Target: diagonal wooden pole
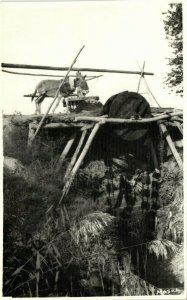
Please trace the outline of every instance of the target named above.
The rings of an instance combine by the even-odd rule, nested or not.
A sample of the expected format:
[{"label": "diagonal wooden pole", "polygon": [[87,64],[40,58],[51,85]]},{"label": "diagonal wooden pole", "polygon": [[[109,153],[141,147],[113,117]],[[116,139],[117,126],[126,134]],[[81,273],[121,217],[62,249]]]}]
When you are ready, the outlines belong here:
[{"label": "diagonal wooden pole", "polygon": [[[144,71],[142,77],[146,86],[147,90],[150,94],[156,103],[157,103],[158,107],[162,107],[161,106],[158,102],[150,89],[148,84],[144,76],[145,74],[145,73]],[[138,68],[139,66],[140,71],[142,71],[140,66],[137,60]]]},{"label": "diagonal wooden pole", "polygon": [[178,165],[181,170],[182,170],[183,166],[183,163],[181,158],[173,142],[165,124],[158,122],[161,130],[166,139],[167,142],[174,157],[177,162]]},{"label": "diagonal wooden pole", "polygon": [[99,122],[95,124],[92,130],[84,147],[81,153],[72,170],[70,174],[69,178],[66,182],[63,189],[61,197],[59,201],[58,206],[59,207],[62,201],[67,194],[74,179],[76,174],[79,169],[80,166],[88,151],[95,136],[99,129],[101,124],[104,124],[100,122]]},{"label": "diagonal wooden pole", "polygon": [[144,75],[145,62],[144,60],[143,65],[141,70],[141,74],[139,80],[137,90],[137,94],[139,92],[141,80]]},{"label": "diagonal wooden pole", "polygon": [[80,138],[79,143],[77,147],[69,164],[63,180],[64,182],[65,183],[68,179],[72,170],[72,168],[73,168],[75,164],[81,148],[84,142],[87,132],[87,130],[83,130],[85,131],[82,131],[82,134]]},{"label": "diagonal wooden pole", "polygon": [[71,148],[76,138],[77,134],[75,133],[74,132],[68,141],[61,154],[58,162],[57,171],[60,170],[61,167]]},{"label": "diagonal wooden pole", "polygon": [[76,62],[77,58],[85,46],[83,46],[79,51],[72,63],[67,72],[61,83],[58,88],[56,93],[52,102],[48,108],[45,114],[42,118],[39,124],[38,123],[38,127],[35,132],[30,141],[30,146],[31,146],[35,138],[43,124],[44,121],[48,114],[50,110],[57,98],[61,87],[64,83],[66,81],[67,77],[71,70],[73,66]]}]

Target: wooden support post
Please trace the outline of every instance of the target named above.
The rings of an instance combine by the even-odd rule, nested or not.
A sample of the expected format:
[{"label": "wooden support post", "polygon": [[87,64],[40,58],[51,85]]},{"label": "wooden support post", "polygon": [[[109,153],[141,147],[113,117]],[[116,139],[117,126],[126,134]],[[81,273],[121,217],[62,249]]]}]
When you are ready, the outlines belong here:
[{"label": "wooden support post", "polygon": [[76,133],[73,133],[71,137],[68,141],[61,155],[60,156],[58,163],[57,169],[58,171],[61,167],[71,148],[77,135]]},{"label": "wooden support post", "polygon": [[160,128],[165,137],[167,142],[168,142],[168,144],[175,158],[180,169],[184,168],[183,167],[183,163],[181,158],[174,144],[168,131],[166,126],[162,123],[159,123]]},{"label": "wooden support post", "polygon": [[67,180],[68,180],[70,174],[72,169],[73,168],[78,156],[81,148],[85,139],[87,132],[87,130],[84,130],[82,133],[79,143],[77,147],[71,160],[69,164],[63,180],[65,183],[66,181]]},{"label": "wooden support post", "polygon": [[89,149],[94,138],[102,123],[98,122],[93,128],[85,145],[81,153],[72,170],[68,180],[66,182],[63,189],[61,198],[60,199],[58,206],[59,207],[62,201],[67,194],[72,183],[78,170]]},{"label": "wooden support post", "polygon": [[143,76],[144,72],[145,65],[145,61],[144,60],[143,65],[141,71],[140,79],[139,80],[137,90],[137,94],[139,92],[141,80]]}]

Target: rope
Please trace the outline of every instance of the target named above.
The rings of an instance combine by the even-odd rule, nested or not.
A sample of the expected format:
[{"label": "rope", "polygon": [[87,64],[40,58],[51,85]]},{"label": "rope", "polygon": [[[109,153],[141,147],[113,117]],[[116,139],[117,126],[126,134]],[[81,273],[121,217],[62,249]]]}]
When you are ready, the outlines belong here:
[{"label": "rope", "polygon": [[150,94],[158,106],[158,107],[162,107],[161,106],[158,102],[150,89],[148,84],[144,76],[145,74],[144,69],[144,65],[142,69],[141,68],[138,62],[137,60],[137,62],[138,66],[141,72],[141,78],[143,78],[145,84],[147,89],[148,94]]},{"label": "rope", "polygon": [[[4,70],[2,69],[1,71],[6,73],[18,75],[24,75],[35,76],[50,77],[58,77],[63,78],[66,76],[62,75],[46,74],[42,74],[30,73],[16,72]],[[85,80],[87,81],[98,78],[104,75],[93,76],[87,75],[85,76],[90,79]],[[69,75],[69,77],[76,77],[76,75]]]}]

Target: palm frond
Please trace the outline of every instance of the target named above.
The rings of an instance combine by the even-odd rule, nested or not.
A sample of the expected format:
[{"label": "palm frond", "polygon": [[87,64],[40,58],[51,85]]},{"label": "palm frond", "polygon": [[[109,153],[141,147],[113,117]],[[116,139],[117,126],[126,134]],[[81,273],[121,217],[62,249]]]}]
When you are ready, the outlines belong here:
[{"label": "palm frond", "polygon": [[97,212],[91,213],[85,216],[79,221],[74,224],[70,229],[70,234],[74,234],[73,235],[77,243],[81,242],[85,243],[89,242],[92,238],[97,238],[103,233],[107,226],[111,224],[115,217],[112,216],[106,213],[100,212],[101,211]]},{"label": "palm frond", "polygon": [[147,248],[149,252],[155,254],[157,258],[157,259],[161,257],[162,258],[167,259],[170,253],[176,253],[178,250],[180,246],[177,244],[171,241],[167,240],[156,240],[149,243]]}]

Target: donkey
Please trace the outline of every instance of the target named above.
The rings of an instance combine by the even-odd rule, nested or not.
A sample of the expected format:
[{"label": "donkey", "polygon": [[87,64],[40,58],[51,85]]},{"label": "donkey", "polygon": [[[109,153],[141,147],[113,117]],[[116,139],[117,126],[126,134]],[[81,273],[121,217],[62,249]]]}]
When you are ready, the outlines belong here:
[{"label": "donkey", "polygon": [[[76,78],[71,80],[68,76],[65,81],[62,85],[59,91],[58,95],[58,99],[56,104],[53,110],[53,113],[58,106],[62,98],[66,98],[71,94],[75,92],[76,90],[78,97],[85,96],[89,91],[88,85],[86,81],[86,75],[84,76],[78,71],[76,74]],[[32,95],[31,100],[32,102],[37,93],[38,95],[35,100],[36,108],[36,114],[41,114],[41,104],[46,97],[53,97],[55,96],[58,89],[63,80],[41,80],[43,81],[39,82],[35,89],[34,93]],[[69,113],[69,110],[68,101],[64,100],[63,103],[64,108],[66,106]]]}]

